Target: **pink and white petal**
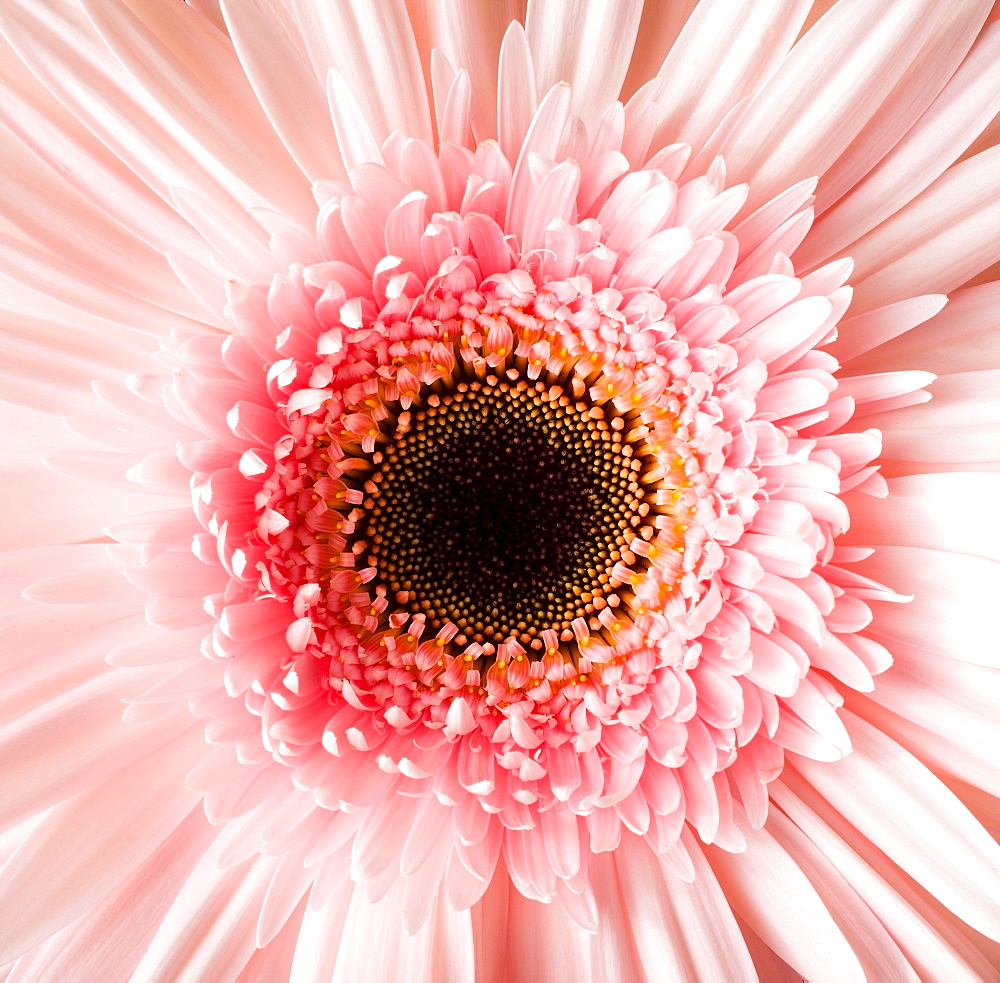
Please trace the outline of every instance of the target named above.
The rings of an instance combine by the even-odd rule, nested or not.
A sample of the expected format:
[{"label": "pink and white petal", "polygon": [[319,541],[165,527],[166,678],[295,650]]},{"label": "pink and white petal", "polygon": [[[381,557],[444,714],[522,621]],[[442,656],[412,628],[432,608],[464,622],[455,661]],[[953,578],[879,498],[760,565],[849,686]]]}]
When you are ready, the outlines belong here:
[{"label": "pink and white petal", "polygon": [[1000,459],[997,434],[1000,418],[995,396],[1000,380],[1000,368],[941,376],[929,388],[933,398],[929,402],[884,413],[876,413],[866,417],[865,424],[880,429],[883,435],[883,469],[888,476],[930,471],[953,471],[996,470],[994,463]]},{"label": "pink and white petal", "polygon": [[221,867],[217,861],[221,837],[217,837],[175,895],[135,972],[136,977],[151,979],[234,979],[244,967],[254,951],[254,930],[260,909],[278,861],[262,855],[229,867]]},{"label": "pink and white petal", "polygon": [[426,86],[412,26],[402,0],[391,0],[375,5],[359,0],[346,0],[342,3],[316,5],[305,0],[293,0],[289,3],[316,76],[325,85],[331,67],[347,78],[378,143],[394,132],[428,141],[432,138]]},{"label": "pink and white petal", "polygon": [[885,500],[854,494],[848,496],[852,526],[840,541],[846,545],[869,546],[911,546],[964,554],[1000,562],[1000,516],[995,506],[1000,497],[1000,475],[985,473],[938,473],[909,475],[888,480],[889,495]]},{"label": "pink and white petal", "polygon": [[643,3],[632,0],[612,5],[599,0],[580,0],[569,5],[555,0],[528,0],[526,19],[526,32],[533,56],[537,91],[546,92],[557,82],[568,82],[573,90],[572,111],[591,131],[608,104],[618,99],[635,42]]},{"label": "pink and white petal", "polygon": [[162,199],[45,89],[6,43],[2,42],[4,54],[0,58],[0,77],[4,95],[0,103],[0,120],[28,148],[62,176],[65,181],[136,237],[161,250],[184,248],[197,251],[198,244],[185,224]]},{"label": "pink and white petal", "polygon": [[515,889],[511,889],[508,898],[507,931],[505,941],[507,979],[517,980],[566,978],[584,981],[595,981],[589,935],[569,918],[557,903],[546,904],[526,898]]},{"label": "pink and white petal", "polygon": [[1000,640],[993,629],[993,613],[990,599],[1000,587],[1000,563],[974,556],[906,546],[883,546],[871,558],[857,565],[857,572],[891,584],[899,593],[915,595],[909,604],[879,606],[869,630],[881,640],[896,640],[958,661],[987,666],[1000,667]]},{"label": "pink and white petal", "polygon": [[[545,94],[531,119],[517,158],[511,182],[504,226],[508,232],[519,232],[527,222],[527,209],[534,192],[535,178],[532,165],[537,156],[553,159],[557,156],[561,141],[561,136],[568,121],[572,92],[567,84],[558,83]],[[504,133],[505,119],[501,109],[501,133]],[[516,32],[512,30],[507,37],[517,37]]]},{"label": "pink and white petal", "polygon": [[[951,701],[944,707],[941,721],[934,720],[931,729],[891,710],[871,699],[857,694],[847,694],[845,700],[847,707],[901,745],[911,749],[914,754],[937,775],[946,781],[951,777],[1000,798],[1000,771],[997,767],[992,745],[958,743],[939,732],[960,734],[965,732],[963,721],[955,719],[961,711]],[[912,716],[924,716],[916,701],[910,697],[902,709]],[[982,729],[974,720],[968,731],[974,733]],[[886,703],[893,703],[893,694],[889,694]],[[925,704],[930,701],[924,699],[919,702]]]},{"label": "pink and white petal", "polygon": [[[190,146],[180,145],[169,117],[136,86],[81,13],[63,5],[48,5],[43,14],[38,4],[9,4],[0,9],[0,29],[25,65],[66,109],[162,199],[170,201],[170,188],[183,185],[240,212],[249,204],[261,204],[261,199],[240,186],[214,161],[192,153]],[[109,116],[104,110],[105,98],[113,98],[117,112]]]},{"label": "pink and white petal", "polygon": [[508,27],[504,34],[501,44],[497,74],[497,139],[507,160],[516,161],[538,105],[531,50],[523,26],[515,20]]},{"label": "pink and white petal", "polygon": [[995,970],[966,935],[965,926],[937,903],[851,825],[843,820],[817,792],[797,774],[790,771],[771,785],[774,800],[836,867],[888,930],[908,960],[924,979],[944,979],[975,983],[988,978]]},{"label": "pink and white petal", "polygon": [[471,916],[468,911],[455,912],[447,905],[442,892],[438,892],[431,915],[414,934],[400,932],[406,900],[406,885],[403,879],[396,878],[384,896],[377,902],[368,902],[363,890],[355,890],[351,896],[332,983],[347,983],[366,978],[390,980],[401,975],[415,983],[435,983],[439,980],[457,983],[475,983],[475,957],[473,949]]},{"label": "pink and white petal", "polygon": [[[1000,939],[1000,915],[993,901],[1000,872],[1000,844],[996,843],[947,787],[905,749],[854,714],[842,711],[854,748],[853,753],[836,763],[820,763],[790,754],[790,763],[830,804],[848,822],[961,919],[990,938]],[[948,851],[941,851],[940,843],[948,841]]]},{"label": "pink and white petal", "polygon": [[506,948],[508,933],[509,909],[509,898],[513,888],[509,877],[501,868],[489,883],[481,899],[470,910],[475,961],[475,980],[479,983],[504,983],[506,969]]},{"label": "pink and white petal", "polygon": [[880,371],[905,365],[932,369],[936,372],[952,374],[1000,366],[1000,333],[994,330],[997,306],[1000,302],[1000,282],[992,282],[957,290],[950,295],[946,306],[934,317],[868,353],[856,363],[860,371]]},{"label": "pink and white petal", "polygon": [[32,291],[45,294],[62,303],[97,318],[151,335],[166,335],[175,329],[187,332],[203,330],[199,321],[169,311],[95,279],[71,263],[42,247],[8,236],[0,236],[0,263],[6,276]]},{"label": "pink and white petal", "polygon": [[1000,164],[1000,147],[991,148],[950,168],[913,201],[850,247],[855,262],[854,303],[851,310],[858,313],[920,293],[949,293],[1000,259],[1000,247],[994,233],[1000,218],[1000,199],[997,194],[997,175]]},{"label": "pink and white petal", "polygon": [[847,150],[824,175],[824,189],[818,197],[817,209],[820,214],[837,201],[902,140],[950,81],[977,38],[993,0],[962,0],[936,11],[937,22],[927,42],[889,95]]},{"label": "pink and white petal", "polygon": [[700,847],[688,832],[683,832],[681,840],[694,866],[693,883],[684,882],[653,856],[639,837],[626,833],[614,855],[623,904],[629,912],[633,936],[640,960],[648,978],[679,983],[692,979],[725,980],[734,983],[750,983],[758,978],[723,889],[709,865]]},{"label": "pink and white petal", "polygon": [[111,561],[103,544],[97,543],[53,544],[48,546],[0,552],[0,614],[32,607],[33,603],[24,597],[25,588],[52,577],[55,569],[67,574],[76,574],[98,570],[103,572],[114,569],[118,565]]},{"label": "pink and white petal", "polygon": [[767,983],[802,983],[802,975],[792,968],[761,940],[745,921],[737,915],[736,920],[750,953],[759,978]]},{"label": "pink and white petal", "polygon": [[[3,454],[0,460],[0,506],[8,516],[18,517],[6,534],[6,544],[8,549],[22,549],[103,539],[103,528],[114,515],[145,510],[142,501],[149,499],[138,488],[98,486],[86,480],[56,474],[39,459],[39,452],[57,452],[80,443],[58,418],[30,409],[5,405],[0,407],[4,436],[0,441]],[[30,434],[39,441],[34,450],[23,447],[16,434]],[[72,509],[66,509],[67,496],[74,503]],[[109,475],[108,482],[113,484],[115,476]],[[30,502],[26,490],[31,489]]]},{"label": "pink and white petal", "polygon": [[867,372],[871,360],[862,356],[874,349],[910,331],[937,315],[949,300],[941,294],[930,294],[906,299],[840,322],[837,326],[838,338],[823,348],[841,362],[846,363],[851,371]]},{"label": "pink and white petal", "polygon": [[[654,147],[683,142],[702,147],[729,111],[759,86],[779,64],[793,44],[809,8],[809,3],[802,0],[781,0],[775,3],[761,4],[740,0],[703,0],[695,9],[659,69],[658,75],[666,81],[658,102],[660,116],[654,138]],[[647,7],[674,7],[647,3]]]},{"label": "pink and white petal", "polygon": [[[1000,119],[995,118],[963,154],[960,160],[967,159],[1000,142]],[[997,19],[995,5],[994,11],[988,19],[988,23],[994,23]]]},{"label": "pink and white petal", "polygon": [[271,981],[288,979],[301,928],[303,917],[307,907],[307,897],[302,897],[295,909],[287,919],[275,937],[264,946],[254,952],[237,978],[235,983],[267,983]]},{"label": "pink and white petal", "polygon": [[[48,677],[58,690],[60,684],[53,677],[59,672],[58,652],[78,641],[84,646],[103,647],[105,655],[115,647],[119,631],[140,644],[149,640],[144,627],[141,609],[90,605],[53,607],[22,602],[22,606],[5,612],[0,618],[0,625],[8,642],[0,661],[3,671],[43,661],[48,665],[39,671],[40,682]],[[48,701],[43,684],[41,695],[32,697],[38,706]],[[11,568],[6,564],[2,564],[4,571]]]},{"label": "pink and white petal", "polygon": [[594,983],[601,983],[619,978],[641,980],[644,976],[642,965],[632,931],[630,913],[623,902],[617,866],[613,853],[591,855],[588,862],[588,877],[596,908],[596,932],[590,936],[591,960]]},{"label": "pink and white petal", "polygon": [[130,977],[176,893],[205,849],[217,834],[195,808],[144,862],[101,901],[18,961],[9,983],[28,983],[47,974],[55,978],[125,979]]},{"label": "pink and white petal", "polygon": [[[290,923],[297,929],[301,913],[299,909],[306,901],[316,875],[314,871],[306,867],[303,862],[311,844],[308,835],[300,835],[298,843],[282,852],[261,905],[256,924],[255,939],[258,950],[269,948],[285,931]],[[284,775],[277,773],[274,785],[264,801],[274,802],[287,786]],[[291,962],[293,948],[288,954],[288,966]]]},{"label": "pink and white petal", "polygon": [[[122,645],[142,632],[142,611],[110,610],[104,606],[83,605],[74,610],[75,619],[62,618],[53,625],[50,611],[48,623],[34,607],[9,614],[0,620],[8,648],[0,662],[0,727],[6,727],[19,717],[29,713],[109,671],[105,657],[111,647]],[[95,615],[94,608],[104,616]]]},{"label": "pink and white petal", "polygon": [[[277,263],[268,246],[268,236],[249,214],[231,211],[219,206],[215,201],[182,187],[172,189],[172,199],[178,211],[201,236],[210,249],[213,258],[224,271],[227,279],[234,277],[248,281],[269,281],[278,271]],[[205,264],[208,274],[218,273]]]},{"label": "pink and white petal", "polygon": [[[199,796],[179,789],[180,781],[204,748],[201,728],[197,726],[117,771],[113,776],[52,809],[5,865],[0,885],[0,901],[6,910],[0,959],[4,962],[24,952],[74,920],[125,879],[158,848],[196,806]],[[62,888],[56,895],[30,889],[33,884],[58,882]],[[141,783],[145,793],[139,797],[133,792]]]},{"label": "pink and white petal", "polygon": [[327,97],[339,152],[344,168],[349,172],[367,162],[382,163],[382,157],[378,142],[349,83],[335,68],[331,68],[327,77]]},{"label": "pink and white petal", "polygon": [[[959,798],[968,809],[972,812],[994,839],[1000,842],[1000,822],[996,813],[995,804],[996,796],[958,778],[947,778],[946,783]],[[994,943],[992,948],[1000,957],[1000,943]]]},{"label": "pink and white petal", "polygon": [[656,75],[692,13],[699,5],[698,0],[678,0],[671,3],[644,3],[633,54],[621,95],[624,102],[630,99],[636,91]]},{"label": "pink and white petal", "polygon": [[[907,204],[951,165],[1000,110],[1000,27],[993,27],[984,33],[970,54],[930,106],[893,147],[860,181],[849,179],[842,198],[830,190],[831,175],[824,176],[823,190],[835,204],[820,215],[796,256],[796,262],[806,269],[836,254]],[[941,37],[948,38],[948,32],[942,32]]]},{"label": "pink and white petal", "polygon": [[[0,826],[7,828],[98,783],[159,748],[190,724],[190,715],[180,706],[151,724],[124,725],[122,721],[123,699],[160,679],[163,671],[158,668],[151,670],[118,670],[105,673],[42,705],[0,731],[0,778],[8,791],[0,807]],[[63,735],[68,732],[75,736],[68,744]],[[78,609],[67,605],[70,618]]]},{"label": "pink and white petal", "polygon": [[196,320],[200,317],[200,308],[180,286],[161,249],[148,245],[123,227],[117,217],[109,214],[72,188],[31,151],[16,145],[6,148],[4,170],[0,184],[0,200],[4,201],[5,217],[43,248],[86,275],[148,303]]},{"label": "pink and white petal", "polygon": [[425,15],[429,22],[426,26],[432,47],[440,50],[456,70],[466,69],[470,73],[472,97],[471,119],[474,138],[479,142],[497,137],[497,68],[504,32],[512,20],[524,20],[524,3],[519,0],[499,0],[487,6],[465,3],[460,0],[432,5]]},{"label": "pink and white petal", "polygon": [[[110,338],[112,349],[108,354],[117,356],[124,354],[115,350],[121,345],[131,344],[138,347],[137,351],[145,353],[156,349],[157,343],[154,337],[142,332],[132,325],[124,325],[85,313],[71,303],[65,303],[47,293],[24,285],[0,272],[0,287],[3,291],[4,303],[0,316],[5,331],[11,332],[15,348],[32,347],[28,339],[34,334],[30,327],[35,323],[43,322],[48,326],[42,330],[64,333],[63,344],[70,344],[64,335],[80,332],[85,339],[91,339],[93,335]],[[11,227],[10,238],[28,242],[19,231]],[[47,350],[61,347],[57,342]],[[134,367],[137,363],[134,359],[127,363]],[[121,378],[121,371],[114,373],[116,378]],[[22,323],[21,317],[29,319]],[[101,373],[95,373],[95,377],[100,377]]]},{"label": "pink and white petal", "polygon": [[289,983],[314,983],[321,980],[332,980],[354,886],[346,876],[342,885],[325,905],[314,907],[310,899],[303,915],[296,945],[288,976]]},{"label": "pink and white petal", "polygon": [[774,809],[769,816],[767,830],[778,846],[785,850],[822,896],[823,902],[850,945],[868,980],[895,980],[919,983],[919,977],[887,930],[833,864],[780,810]]},{"label": "pink and white petal", "polygon": [[744,853],[732,854],[710,847],[706,852],[719,881],[738,914],[778,956],[810,981],[864,980],[868,978],[854,950],[827,906],[828,898],[821,896],[794,858],[768,830],[775,820],[771,817],[763,830],[746,830],[747,848]]},{"label": "pink and white petal", "polygon": [[220,0],[187,0],[192,8],[200,13],[204,18],[221,32],[226,33],[227,27],[222,13]]},{"label": "pink and white petal", "polygon": [[50,575],[24,588],[23,595],[29,601],[50,605],[77,604],[123,604],[136,603],[148,596],[126,580],[119,565],[115,563],[106,563],[87,570],[66,572],[50,572]]},{"label": "pink and white petal", "polygon": [[761,204],[795,182],[822,173],[840,155],[883,102],[932,33],[935,23],[933,0],[899,0],[874,6],[864,0],[847,0],[834,6],[793,48],[751,98],[715,152],[724,154],[731,179],[751,182],[750,208]]},{"label": "pink and white petal", "polygon": [[983,757],[988,757],[987,750],[1000,744],[1000,725],[993,712],[1000,693],[1000,669],[939,657],[917,646],[895,643],[892,648],[894,659],[893,669],[881,678],[869,699]]},{"label": "pink and white petal", "polygon": [[[251,193],[287,216],[309,223],[315,208],[307,183],[271,127],[245,75],[231,41],[184,4],[161,4],[152,0],[80,0],[100,36],[138,84],[183,133],[217,161],[218,165]],[[253,154],[247,155],[246,147],[253,146]]]},{"label": "pink and white petal", "polygon": [[328,109],[323,79],[316,76],[309,67],[304,41],[285,6],[272,0],[224,0],[221,6],[226,25],[241,64],[271,124],[304,174],[312,181],[321,179],[344,180],[347,176],[336,150],[336,141]]}]

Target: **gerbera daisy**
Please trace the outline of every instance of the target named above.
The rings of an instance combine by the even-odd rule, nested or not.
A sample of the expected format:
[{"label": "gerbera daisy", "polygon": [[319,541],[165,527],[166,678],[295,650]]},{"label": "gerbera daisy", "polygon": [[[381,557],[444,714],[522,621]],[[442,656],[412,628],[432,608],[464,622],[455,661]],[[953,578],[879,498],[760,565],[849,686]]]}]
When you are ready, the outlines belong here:
[{"label": "gerbera daisy", "polygon": [[5,451],[0,760],[0,972],[12,981],[793,981],[1000,980],[996,636],[991,615],[1000,580],[996,315],[1000,209],[1000,33],[984,0],[608,2],[370,3],[365,0],[7,0],[1,10],[2,225]]}]

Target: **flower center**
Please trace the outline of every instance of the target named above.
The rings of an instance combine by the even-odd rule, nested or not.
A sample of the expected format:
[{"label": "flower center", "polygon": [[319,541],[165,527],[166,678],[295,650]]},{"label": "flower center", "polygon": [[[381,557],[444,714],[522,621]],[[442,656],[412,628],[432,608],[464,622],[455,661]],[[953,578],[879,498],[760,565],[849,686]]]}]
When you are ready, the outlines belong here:
[{"label": "flower center", "polygon": [[378,571],[377,578],[404,608],[423,615],[435,630],[450,621],[460,630],[456,642],[502,642],[512,637],[540,649],[540,634],[549,628],[572,637],[571,623],[607,606],[613,569],[641,521],[637,510],[645,494],[640,481],[641,464],[623,438],[625,421],[584,400],[573,401],[557,386],[491,377],[459,384],[452,393],[431,397],[424,409],[399,416],[389,447],[372,458],[378,468],[365,487],[372,566]]},{"label": "flower center", "polygon": [[256,498],[259,518],[255,533],[261,594],[290,598],[296,618],[288,644],[326,659],[332,686],[361,687],[379,705],[396,705],[437,720],[443,700],[461,695],[477,713],[528,692],[542,703],[593,680],[599,686],[623,671],[648,672],[650,644],[667,633],[669,618],[682,615],[699,589],[703,534],[695,515],[705,491],[694,486],[701,467],[689,438],[694,416],[685,396],[689,363],[652,347],[655,335],[627,329],[614,292],[598,296],[567,282],[538,293],[524,276],[492,279],[490,288],[399,299],[397,315],[352,330],[336,326],[317,340],[317,360],[294,370],[283,362],[271,373],[277,385],[289,387],[283,413],[288,431],[275,445],[274,467]]}]

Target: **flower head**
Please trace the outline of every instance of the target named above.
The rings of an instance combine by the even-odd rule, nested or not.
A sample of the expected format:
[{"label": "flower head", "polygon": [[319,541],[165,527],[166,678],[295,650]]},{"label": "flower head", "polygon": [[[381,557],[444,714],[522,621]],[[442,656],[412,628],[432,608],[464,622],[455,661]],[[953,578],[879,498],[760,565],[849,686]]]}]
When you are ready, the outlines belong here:
[{"label": "flower head", "polygon": [[[805,30],[806,5],[698,4],[671,48],[672,7],[531,4],[523,27],[460,6],[410,18],[401,5],[263,3],[180,6],[88,0],[81,6],[12,2],[0,25],[22,68],[5,79],[16,204],[7,207],[16,403],[34,456],[58,419],[113,450],[55,450],[46,463],[69,478],[55,501],[74,518],[7,562],[27,600],[4,617],[25,645],[6,670],[16,687],[4,756],[36,777],[4,812],[11,853],[0,898],[29,897],[5,929],[0,955],[25,979],[73,965],[126,909],[121,948],[87,955],[90,978],[345,979],[367,977],[525,980],[577,971],[581,979],[767,979],[792,971],[811,979],[988,978],[1000,932],[989,897],[1000,872],[1000,848],[987,832],[996,776],[954,716],[963,704],[984,736],[996,669],[962,586],[996,582],[995,562],[938,503],[982,500],[993,478],[955,473],[990,456],[982,422],[962,419],[961,386],[986,392],[994,370],[969,363],[966,344],[944,348],[943,417],[928,404],[925,349],[951,333],[976,332],[997,291],[967,283],[999,257],[987,217],[998,209],[993,147],[954,164],[996,113],[997,32],[984,27],[988,3],[948,14],[928,0],[873,7],[843,0]],[[74,887],[53,904],[49,877],[66,864]],[[80,508],[78,478],[102,483]]]}]

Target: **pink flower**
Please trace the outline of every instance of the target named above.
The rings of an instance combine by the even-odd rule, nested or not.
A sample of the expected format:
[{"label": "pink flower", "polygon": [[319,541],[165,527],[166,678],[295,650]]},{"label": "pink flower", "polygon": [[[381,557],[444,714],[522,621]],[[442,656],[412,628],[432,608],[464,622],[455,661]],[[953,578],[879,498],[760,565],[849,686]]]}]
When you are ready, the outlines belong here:
[{"label": "pink flower", "polygon": [[988,2],[748,1],[487,4],[280,0],[8,0],[0,12],[5,166],[2,239],[7,524],[2,617],[0,961],[4,980],[587,981],[1000,980],[997,724],[997,375],[998,147],[1000,36]]}]

